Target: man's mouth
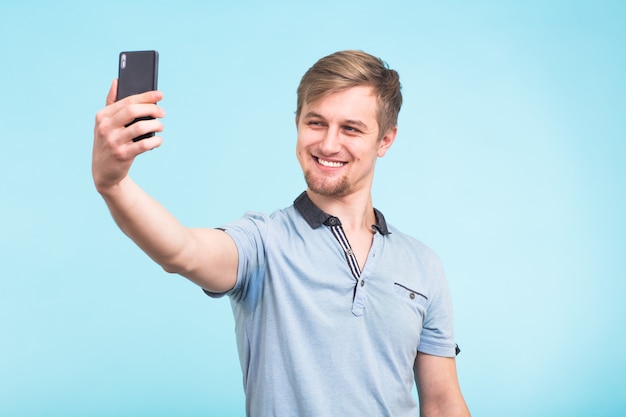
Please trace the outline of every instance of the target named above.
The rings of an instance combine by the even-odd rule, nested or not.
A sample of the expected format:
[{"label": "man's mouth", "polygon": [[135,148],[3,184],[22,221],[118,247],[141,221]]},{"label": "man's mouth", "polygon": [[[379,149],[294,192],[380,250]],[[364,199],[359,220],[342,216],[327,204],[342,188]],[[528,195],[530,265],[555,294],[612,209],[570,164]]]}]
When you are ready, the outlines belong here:
[{"label": "man's mouth", "polygon": [[321,165],[327,167],[333,168],[337,168],[342,166],[345,165],[345,162],[333,161],[325,160],[318,157],[316,157],[317,162]]}]

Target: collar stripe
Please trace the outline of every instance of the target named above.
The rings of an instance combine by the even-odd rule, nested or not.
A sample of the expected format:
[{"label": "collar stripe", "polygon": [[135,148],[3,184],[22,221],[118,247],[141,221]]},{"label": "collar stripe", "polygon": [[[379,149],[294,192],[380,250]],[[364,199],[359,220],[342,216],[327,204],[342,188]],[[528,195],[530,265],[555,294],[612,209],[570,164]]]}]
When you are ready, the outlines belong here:
[{"label": "collar stripe", "polygon": [[328,226],[339,243],[343,250],[349,267],[354,278],[359,281],[361,273],[359,265],[355,255],[351,248],[350,244],[340,223],[336,225]]}]

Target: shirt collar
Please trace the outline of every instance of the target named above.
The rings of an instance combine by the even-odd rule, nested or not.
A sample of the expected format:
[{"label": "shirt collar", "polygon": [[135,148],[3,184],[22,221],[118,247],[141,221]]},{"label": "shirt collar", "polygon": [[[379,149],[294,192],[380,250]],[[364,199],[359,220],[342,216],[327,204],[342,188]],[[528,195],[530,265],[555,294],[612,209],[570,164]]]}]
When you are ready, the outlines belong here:
[{"label": "shirt collar", "polygon": [[[306,191],[298,196],[294,202],[295,207],[312,229],[315,229],[326,223],[331,218],[339,220],[335,217],[324,212],[316,206],[310,199]],[[374,208],[375,215],[377,223],[371,226],[384,236],[392,233],[388,229],[384,216],[381,212]]]}]

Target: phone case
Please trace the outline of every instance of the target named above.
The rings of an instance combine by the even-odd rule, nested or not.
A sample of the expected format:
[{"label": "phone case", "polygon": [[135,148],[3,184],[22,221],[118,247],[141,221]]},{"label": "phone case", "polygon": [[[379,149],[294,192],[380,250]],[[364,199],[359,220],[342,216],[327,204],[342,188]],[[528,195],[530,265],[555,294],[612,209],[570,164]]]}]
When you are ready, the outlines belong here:
[{"label": "phone case", "polygon": [[[148,51],[133,51],[121,52],[119,55],[119,72],[118,79],[117,100],[133,95],[157,89],[158,79],[158,60],[159,56],[157,51],[150,50]],[[134,142],[154,135],[154,131],[133,139]],[[145,117],[136,119],[126,126],[128,126],[140,120],[144,120],[153,119],[150,117]]]}]

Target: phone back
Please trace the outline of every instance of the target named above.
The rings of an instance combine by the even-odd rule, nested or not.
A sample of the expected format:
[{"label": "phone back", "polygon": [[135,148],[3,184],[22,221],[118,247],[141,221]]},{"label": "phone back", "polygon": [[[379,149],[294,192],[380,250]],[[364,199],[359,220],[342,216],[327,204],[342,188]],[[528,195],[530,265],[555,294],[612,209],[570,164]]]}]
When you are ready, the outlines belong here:
[{"label": "phone back", "polygon": [[121,52],[119,56],[119,72],[118,83],[117,100],[136,94],[157,89],[158,59],[158,51],[133,51],[131,52]]}]

